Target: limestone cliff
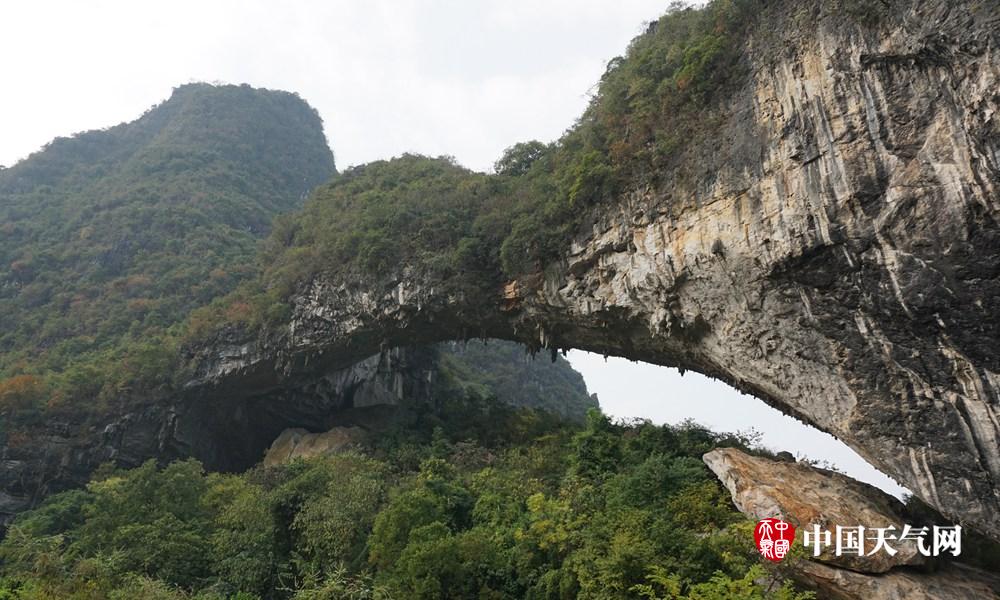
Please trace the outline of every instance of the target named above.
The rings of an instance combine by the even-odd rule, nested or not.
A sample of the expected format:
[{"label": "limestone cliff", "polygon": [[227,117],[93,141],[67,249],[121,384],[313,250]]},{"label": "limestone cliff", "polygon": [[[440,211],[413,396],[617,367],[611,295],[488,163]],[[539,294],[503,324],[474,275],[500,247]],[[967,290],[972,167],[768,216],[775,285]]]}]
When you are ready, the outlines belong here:
[{"label": "limestone cliff", "polygon": [[769,4],[765,30],[752,33],[743,52],[752,74],[746,87],[731,99],[715,143],[698,153],[697,176],[656,188],[640,186],[600,209],[591,226],[563,250],[562,258],[503,287],[460,285],[411,266],[380,278],[315,277],[297,293],[289,326],[258,338],[237,335],[192,353],[199,372],[187,390],[203,398],[247,395],[260,386],[278,388],[308,373],[347,365],[385,346],[473,336],[508,338],[552,349],[574,347],[698,371],[723,380],[838,437],[946,515],[1000,539],[1000,352],[1000,227],[1000,133],[998,83],[1000,76],[1000,11],[995,3],[904,0],[892,3],[892,16],[873,27],[833,16],[804,21],[789,1]]}]

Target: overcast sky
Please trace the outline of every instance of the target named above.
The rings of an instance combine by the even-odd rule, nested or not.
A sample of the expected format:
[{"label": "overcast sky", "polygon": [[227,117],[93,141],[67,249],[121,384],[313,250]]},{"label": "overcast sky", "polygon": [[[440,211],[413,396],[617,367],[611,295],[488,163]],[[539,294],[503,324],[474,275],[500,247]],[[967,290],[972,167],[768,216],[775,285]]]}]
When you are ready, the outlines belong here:
[{"label": "overcast sky", "polygon": [[552,140],[573,123],[608,60],[623,52],[629,40],[666,8],[665,0],[384,0],[267,2],[240,0],[142,2],[17,0],[4,3],[0,15],[0,55],[3,59],[3,92],[0,96],[0,164],[11,164],[57,136],[134,119],[150,106],[166,98],[174,86],[191,81],[222,81],[295,91],[320,111],[340,168],[409,151],[434,155],[449,154],[473,169],[486,170],[506,146],[529,139]]},{"label": "overcast sky", "polygon": [[[667,0],[381,0],[272,2],[235,0],[149,2],[123,1],[30,1],[5,2],[0,13],[0,55],[3,61],[3,92],[0,96],[0,164],[11,165],[55,137],[129,121],[168,96],[173,86],[192,81],[239,83],[297,92],[321,113],[339,168],[408,152],[453,156],[468,167],[487,171],[505,147],[527,139],[554,140],[580,115],[608,60],[624,52],[629,40],[666,9]],[[901,489],[838,442],[718,383],[692,373],[682,377],[674,370],[574,352],[569,356],[610,414],[627,417],[643,416],[658,422],[678,422],[688,417],[721,430],[758,429],[769,447],[832,462],[853,475],[898,494]]]}]

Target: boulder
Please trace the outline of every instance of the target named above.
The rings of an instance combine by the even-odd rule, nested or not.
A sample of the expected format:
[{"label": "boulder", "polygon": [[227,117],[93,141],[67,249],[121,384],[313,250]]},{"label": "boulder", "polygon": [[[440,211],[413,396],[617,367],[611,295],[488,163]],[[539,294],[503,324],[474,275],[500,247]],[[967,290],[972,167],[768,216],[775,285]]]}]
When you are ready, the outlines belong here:
[{"label": "boulder", "polygon": [[790,575],[803,585],[816,591],[819,598],[833,600],[985,600],[1000,598],[1000,579],[982,571],[957,565],[932,573],[925,573],[909,570],[894,570],[888,573],[877,575],[864,574],[825,565],[807,560],[798,560],[790,564]]},{"label": "boulder", "polygon": [[272,444],[264,457],[263,464],[267,466],[272,466],[288,462],[297,458],[307,458],[332,454],[360,444],[366,437],[366,431],[356,426],[348,427],[335,427],[325,432],[319,433],[313,433],[301,428],[293,428],[284,430]]},{"label": "boulder", "polygon": [[[894,527],[898,533],[906,523],[902,503],[874,487],[841,474],[799,462],[791,462],[750,455],[733,448],[724,448],[705,453],[703,460],[729,490],[737,507],[744,513],[756,519],[780,517],[797,527],[797,545],[802,542],[804,532],[815,525],[832,532],[831,541],[835,539],[837,526],[848,527],[863,526],[867,529]],[[926,560],[914,542],[901,543],[890,541],[890,545],[896,552],[895,556],[883,550],[860,557],[857,552],[835,556],[833,544],[824,549],[816,560],[864,573],[883,573],[897,566],[923,564]]]}]

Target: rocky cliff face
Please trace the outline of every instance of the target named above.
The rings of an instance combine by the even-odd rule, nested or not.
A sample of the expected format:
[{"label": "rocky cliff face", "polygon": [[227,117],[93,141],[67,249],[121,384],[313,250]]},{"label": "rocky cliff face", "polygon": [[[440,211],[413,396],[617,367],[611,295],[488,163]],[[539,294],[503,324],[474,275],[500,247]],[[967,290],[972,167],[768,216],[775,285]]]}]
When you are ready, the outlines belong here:
[{"label": "rocky cliff face", "polygon": [[747,88],[733,100],[715,146],[704,149],[699,177],[659,189],[640,188],[604,209],[555,264],[486,293],[411,269],[371,282],[319,276],[298,293],[290,326],[261,339],[241,338],[195,351],[198,374],[187,389],[194,395],[248,394],[257,386],[281,386],[306,373],[347,365],[385,346],[483,335],[517,340],[548,348],[574,347],[698,371],[714,376],[834,435],[951,518],[1000,538],[1000,320],[1000,194],[1000,20],[995,3],[916,0],[893,3],[893,16],[873,27],[820,14],[808,23],[782,23],[790,3],[772,4],[767,35],[752,36],[745,53],[753,72]]},{"label": "rocky cliff face", "polygon": [[431,401],[435,356],[429,351],[395,350],[366,358],[346,368],[298,379],[297,383],[277,390],[261,387],[252,397],[219,396],[209,399],[192,396],[154,398],[142,406],[81,434],[73,431],[69,424],[50,423],[45,434],[19,447],[5,446],[0,464],[0,526],[49,493],[86,482],[94,468],[109,460],[125,467],[134,467],[151,458],[163,461],[189,457],[198,458],[209,470],[238,471],[258,463],[284,430],[305,427],[314,432],[343,427],[357,432],[383,424],[394,406],[405,401],[411,405]]},{"label": "rocky cliff face", "polygon": [[[729,490],[738,509],[755,521],[778,516],[794,525],[800,533],[816,524],[823,530],[834,531],[838,525],[845,527],[864,526],[867,530],[891,527],[901,532],[906,524],[917,526],[905,517],[905,508],[899,501],[875,488],[840,474],[801,463],[778,461],[763,457],[752,456],[733,448],[721,448],[705,454],[703,460]],[[879,552],[867,557],[849,553],[836,554],[833,546],[823,548],[817,560],[824,563],[864,573],[884,573],[896,567],[925,564],[926,560],[915,540],[892,542],[894,553]]]}]

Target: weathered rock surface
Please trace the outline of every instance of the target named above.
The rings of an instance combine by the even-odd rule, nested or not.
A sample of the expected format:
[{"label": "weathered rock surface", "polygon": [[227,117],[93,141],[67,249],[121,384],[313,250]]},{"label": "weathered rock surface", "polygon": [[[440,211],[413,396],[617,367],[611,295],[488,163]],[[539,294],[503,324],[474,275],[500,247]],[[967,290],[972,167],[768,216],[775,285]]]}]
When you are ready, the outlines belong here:
[{"label": "weathered rock surface", "polygon": [[802,584],[816,591],[818,598],[829,600],[985,600],[1000,598],[1000,580],[994,575],[966,567],[956,566],[932,573],[896,570],[880,575],[867,575],[806,560],[800,560],[789,565],[789,573]]},{"label": "weathered rock surface", "polygon": [[356,426],[350,427],[336,427],[322,433],[314,433],[302,428],[292,428],[284,430],[275,440],[267,451],[263,460],[264,466],[272,466],[288,462],[298,458],[308,458],[332,454],[360,444],[368,437],[365,430]]},{"label": "weathered rock surface", "polygon": [[727,123],[688,171],[700,174],[660,189],[639,189],[606,207],[555,263],[506,287],[446,280],[409,268],[383,279],[317,277],[296,298],[290,327],[268,339],[234,338],[198,352],[199,374],[190,391],[206,395],[251,393],[253,382],[277,386],[314,369],[345,365],[384,346],[480,335],[518,340],[549,348],[578,348],[698,371],[716,377],[836,436],[950,518],[1000,538],[1000,193],[1000,10],[996,2],[925,0],[893,1],[891,15],[873,28],[825,13],[826,2],[787,2],[770,4],[764,31],[752,36],[745,55],[752,73],[748,87],[732,99]]},{"label": "weathered rock surface", "polygon": [[[737,507],[740,511],[756,520],[772,517],[780,517],[797,527],[800,542],[804,531],[817,524],[821,530],[835,531],[836,526],[850,527],[863,526],[867,529],[894,527],[897,534],[906,523],[903,505],[894,498],[873,487],[841,474],[800,463],[783,462],[746,454],[736,449],[724,448],[705,453],[703,460],[729,490]],[[884,550],[866,557],[849,552],[835,557],[833,546],[828,546],[816,560],[865,573],[882,573],[900,565],[917,565],[926,562],[913,540],[903,543],[890,541],[890,546],[897,552],[894,556]]]}]

